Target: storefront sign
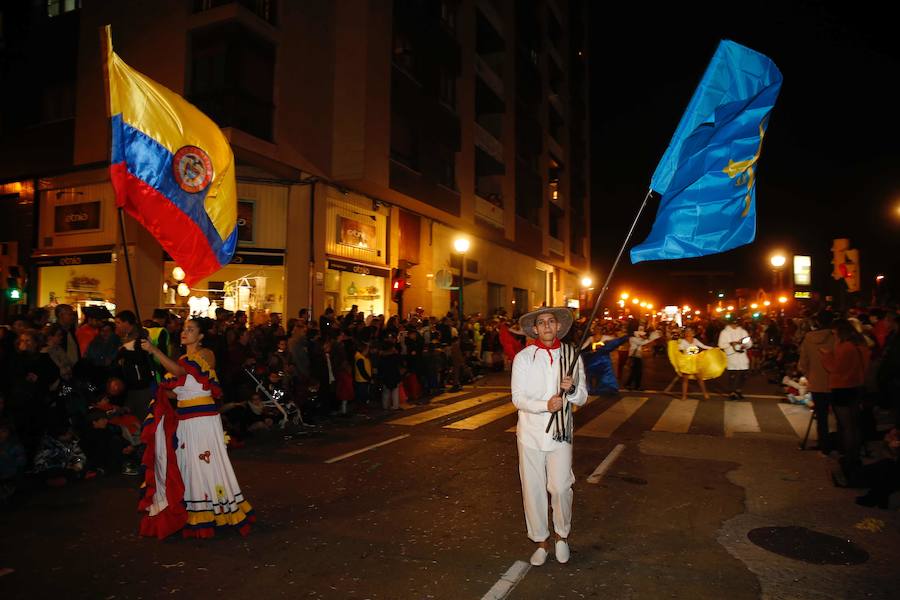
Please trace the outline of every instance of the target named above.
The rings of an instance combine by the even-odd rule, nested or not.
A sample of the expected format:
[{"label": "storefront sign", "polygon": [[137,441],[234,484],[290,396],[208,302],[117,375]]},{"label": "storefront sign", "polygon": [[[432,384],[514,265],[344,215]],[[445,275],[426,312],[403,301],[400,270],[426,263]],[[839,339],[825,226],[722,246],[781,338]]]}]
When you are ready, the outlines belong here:
[{"label": "storefront sign", "polygon": [[96,253],[72,255],[49,256],[35,257],[32,264],[39,267],[52,266],[73,266],[93,264],[104,264],[112,262],[112,252],[106,252],[104,253]]},{"label": "storefront sign", "polygon": [[795,285],[802,286],[807,286],[811,285],[811,256],[794,255],[793,260],[793,272]]},{"label": "storefront sign", "polygon": [[795,291],[794,294],[795,299],[811,299],[811,292],[807,291]]},{"label": "storefront sign", "polygon": [[254,222],[255,202],[251,200],[238,200],[238,207],[237,217],[238,243],[254,243]]},{"label": "storefront sign", "polygon": [[78,233],[92,231],[99,231],[101,226],[101,200],[73,204],[57,205],[54,209],[54,234]]},{"label": "storefront sign", "polygon": [[372,224],[365,224],[355,220],[340,216],[339,219],[339,235],[338,239],[341,244],[363,249],[375,249],[377,245],[376,235],[376,227]]},{"label": "storefront sign", "polygon": [[370,275],[380,277],[390,277],[390,271],[386,269],[342,261],[334,260],[328,260],[328,268],[334,270],[351,272],[363,275]]}]

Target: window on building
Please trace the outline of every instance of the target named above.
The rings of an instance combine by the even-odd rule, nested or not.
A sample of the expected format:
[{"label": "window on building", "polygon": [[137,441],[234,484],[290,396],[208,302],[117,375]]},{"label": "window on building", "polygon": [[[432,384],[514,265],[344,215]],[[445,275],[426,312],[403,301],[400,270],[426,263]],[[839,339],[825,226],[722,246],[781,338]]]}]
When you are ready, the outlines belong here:
[{"label": "window on building", "polygon": [[222,127],[235,127],[262,139],[271,141],[273,137],[275,46],[257,37],[242,25],[230,23],[225,25],[201,30],[193,33],[191,40],[192,51],[190,100]]},{"label": "window on building", "polygon": [[419,139],[418,132],[413,126],[410,120],[397,111],[393,111],[391,119],[391,159],[415,170],[419,170]]},{"label": "window on building", "polygon": [[439,150],[439,158],[440,162],[439,171],[439,183],[444,186],[453,190],[457,190],[456,173],[455,165],[456,163],[456,152],[444,147]]},{"label": "window on building", "polygon": [[440,68],[440,101],[453,110],[456,111],[456,77],[454,73],[445,68]]},{"label": "window on building", "polygon": [[394,65],[398,67],[414,78],[416,77],[416,58],[414,48],[410,37],[401,31],[395,31],[393,35],[393,47],[392,58]]},{"label": "window on building", "polygon": [[47,0],[46,4],[47,16],[50,17],[55,17],[70,12],[72,12],[81,8],[81,0]]},{"label": "window on building", "polygon": [[273,25],[277,25],[276,0],[194,0],[194,13],[210,10],[228,4],[239,4],[265,21]]}]

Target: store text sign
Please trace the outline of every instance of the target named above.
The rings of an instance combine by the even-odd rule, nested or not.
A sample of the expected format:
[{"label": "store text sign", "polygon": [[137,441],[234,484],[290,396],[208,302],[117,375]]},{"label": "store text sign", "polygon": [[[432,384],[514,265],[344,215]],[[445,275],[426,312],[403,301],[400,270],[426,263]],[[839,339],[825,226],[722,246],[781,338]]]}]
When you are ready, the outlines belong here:
[{"label": "store text sign", "polygon": [[59,205],[54,207],[54,233],[60,234],[71,233],[76,233],[99,230],[101,225],[101,200],[80,203]]},{"label": "store text sign", "polygon": [[376,244],[376,229],[374,225],[362,223],[358,221],[341,216],[339,219],[339,243],[350,246],[363,249],[374,249]]}]

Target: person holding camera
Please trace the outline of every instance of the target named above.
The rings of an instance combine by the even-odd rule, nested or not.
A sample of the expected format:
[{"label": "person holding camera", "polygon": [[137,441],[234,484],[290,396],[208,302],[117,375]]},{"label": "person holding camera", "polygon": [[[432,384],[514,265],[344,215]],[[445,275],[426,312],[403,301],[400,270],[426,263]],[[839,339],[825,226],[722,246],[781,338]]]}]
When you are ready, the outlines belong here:
[{"label": "person holding camera", "polygon": [[717,346],[725,352],[727,361],[726,366],[728,377],[729,400],[743,400],[742,388],[749,368],[749,357],[746,351],[753,346],[748,332],[744,329],[740,320],[732,320],[720,333]]}]

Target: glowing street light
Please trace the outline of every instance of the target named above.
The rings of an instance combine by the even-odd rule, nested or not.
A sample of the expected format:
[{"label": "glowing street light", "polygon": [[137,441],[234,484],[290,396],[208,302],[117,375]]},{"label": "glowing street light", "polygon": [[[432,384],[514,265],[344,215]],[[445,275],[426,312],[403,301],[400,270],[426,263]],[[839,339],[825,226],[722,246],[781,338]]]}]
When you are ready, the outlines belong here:
[{"label": "glowing street light", "polygon": [[786,296],[781,296],[777,299],[780,304],[784,304],[787,303],[788,299]]},{"label": "glowing street light", "polygon": [[766,306],[767,307],[771,305],[771,302],[769,300],[765,300],[763,303],[765,307]]},{"label": "glowing street light", "polygon": [[653,304],[649,303],[647,305],[648,310],[649,309],[653,309]]},{"label": "glowing street light", "polygon": [[637,298],[632,298],[632,304],[637,304],[639,303],[639,299]]},{"label": "glowing street light", "polygon": [[778,253],[770,256],[770,264],[776,268],[780,268],[784,266],[786,262],[786,257],[782,254]]},{"label": "glowing street light", "polygon": [[758,308],[758,304],[756,303],[752,303],[750,306],[751,309],[756,309]]},{"label": "glowing street light", "polygon": [[734,310],[734,306],[732,305],[728,305],[727,308],[728,311],[732,311]]},{"label": "glowing street light", "polygon": [[683,311],[685,312],[689,312],[691,309],[692,308],[688,305],[684,305],[682,308]]},{"label": "glowing street light", "polygon": [[586,288],[590,288],[592,284],[593,283],[591,278],[587,276],[586,276],[582,278],[581,283],[582,287]]}]

